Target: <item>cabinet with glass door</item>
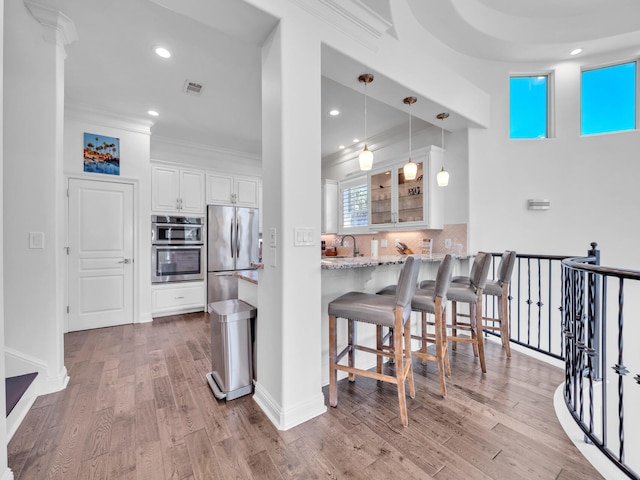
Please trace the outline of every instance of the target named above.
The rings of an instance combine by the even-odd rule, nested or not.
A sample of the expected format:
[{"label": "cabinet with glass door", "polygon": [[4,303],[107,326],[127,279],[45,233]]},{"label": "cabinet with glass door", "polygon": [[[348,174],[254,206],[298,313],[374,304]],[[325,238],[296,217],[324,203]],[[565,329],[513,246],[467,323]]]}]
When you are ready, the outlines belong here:
[{"label": "cabinet with glass door", "polygon": [[422,157],[425,161],[416,161],[417,169],[416,179],[410,180],[405,178],[403,170],[404,163],[394,164],[386,168],[372,172],[369,176],[370,208],[370,228],[378,230],[382,227],[389,228],[404,228],[408,229],[423,228],[442,228],[441,200],[442,192],[436,191],[435,176],[431,172],[430,165],[438,160],[433,156],[441,155],[441,149],[431,146],[421,152],[417,152],[416,158]]}]

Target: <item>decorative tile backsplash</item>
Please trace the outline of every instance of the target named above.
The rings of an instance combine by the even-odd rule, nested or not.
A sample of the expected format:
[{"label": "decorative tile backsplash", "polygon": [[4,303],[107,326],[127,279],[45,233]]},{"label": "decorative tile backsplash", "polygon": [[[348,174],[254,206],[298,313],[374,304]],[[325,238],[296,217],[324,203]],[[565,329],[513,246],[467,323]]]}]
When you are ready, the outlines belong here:
[{"label": "decorative tile backsplash", "polygon": [[[371,256],[371,239],[379,240],[378,255],[396,255],[395,240],[397,239],[404,243],[415,253],[421,253],[423,239],[433,239],[433,253],[445,254],[450,253],[457,253],[462,254],[467,253],[467,224],[451,224],[446,226],[441,230],[394,231],[371,234],[364,234],[354,235],[359,253],[365,256]],[[353,250],[353,240],[349,237],[345,239],[344,246],[340,246],[342,235],[322,235],[321,239],[326,242],[326,247],[336,247],[338,255],[351,255]],[[450,248],[446,248],[445,242],[448,238],[451,243]],[[383,248],[381,240],[387,240],[387,246]]]}]

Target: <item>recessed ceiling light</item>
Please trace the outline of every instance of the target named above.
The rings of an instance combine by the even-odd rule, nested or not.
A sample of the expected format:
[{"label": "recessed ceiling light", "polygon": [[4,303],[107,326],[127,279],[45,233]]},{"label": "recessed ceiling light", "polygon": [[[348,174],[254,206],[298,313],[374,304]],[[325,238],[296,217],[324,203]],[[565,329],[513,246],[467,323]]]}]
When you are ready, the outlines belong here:
[{"label": "recessed ceiling light", "polygon": [[157,111],[153,110],[148,110],[147,112],[150,116],[154,116],[155,117],[159,116],[159,113]]},{"label": "recessed ceiling light", "polygon": [[344,145],[340,145],[339,148],[339,149],[343,149],[346,147]]},{"label": "recessed ceiling light", "polygon": [[354,138],[353,141],[354,143],[358,143],[359,141],[359,139],[358,138]]},{"label": "recessed ceiling light", "polygon": [[333,109],[329,111],[329,115],[334,116],[336,116],[340,114],[339,110],[335,109]]},{"label": "recessed ceiling light", "polygon": [[577,55],[582,52],[582,48],[576,48],[570,52],[570,55],[573,56]]},{"label": "recessed ceiling light", "polygon": [[159,46],[154,50],[157,55],[161,57],[166,59],[171,57],[172,55],[170,51],[167,48]]}]

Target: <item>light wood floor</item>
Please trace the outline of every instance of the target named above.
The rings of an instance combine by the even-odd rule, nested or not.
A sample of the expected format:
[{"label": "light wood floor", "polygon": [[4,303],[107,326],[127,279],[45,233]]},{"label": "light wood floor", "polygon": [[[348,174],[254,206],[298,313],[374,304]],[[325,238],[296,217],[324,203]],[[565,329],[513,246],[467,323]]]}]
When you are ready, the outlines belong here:
[{"label": "light wood floor", "polygon": [[426,367],[414,360],[417,396],[408,400],[409,426],[404,429],[399,422],[396,387],[358,377],[355,383],[340,382],[338,407],[302,425],[284,432],[277,431],[249,396],[226,403],[215,401],[203,376],[210,370],[208,317],[201,313],[156,319],[153,323],[71,333],[65,336],[65,362],[71,379],[66,390],[38,398],[9,445],[9,465],[17,479],[199,479],[263,478],[268,479],[506,479],[597,479],[602,478],[582,457],[561,429],[552,408],[552,394],[563,379],[562,371],[516,352],[506,361],[499,346],[487,344],[487,375],[482,375],[468,345],[460,345],[452,357],[452,376],[448,381],[448,398],[440,398],[436,370],[432,362]]}]

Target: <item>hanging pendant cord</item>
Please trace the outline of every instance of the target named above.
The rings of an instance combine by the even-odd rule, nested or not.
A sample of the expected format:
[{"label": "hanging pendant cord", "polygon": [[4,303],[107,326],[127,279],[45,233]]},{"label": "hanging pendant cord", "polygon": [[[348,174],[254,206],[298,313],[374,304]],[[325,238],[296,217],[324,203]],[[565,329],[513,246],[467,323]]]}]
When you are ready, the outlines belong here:
[{"label": "hanging pendant cord", "polygon": [[365,120],[364,125],[365,123],[365,133],[364,137],[365,147],[367,144],[367,94],[366,90],[367,84],[368,83],[364,82],[365,98],[365,109],[364,107]]}]

